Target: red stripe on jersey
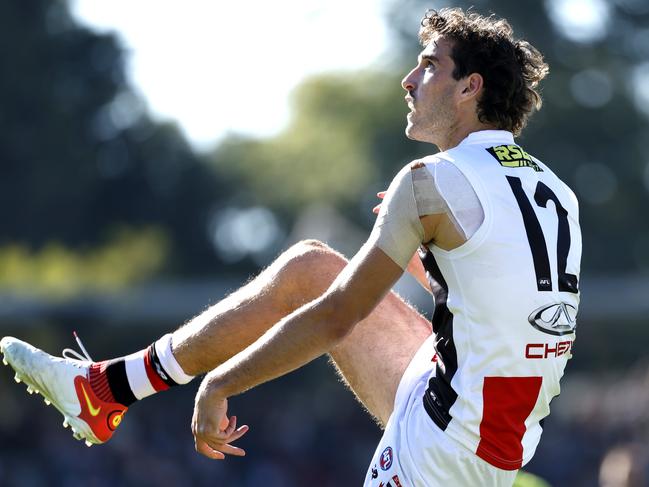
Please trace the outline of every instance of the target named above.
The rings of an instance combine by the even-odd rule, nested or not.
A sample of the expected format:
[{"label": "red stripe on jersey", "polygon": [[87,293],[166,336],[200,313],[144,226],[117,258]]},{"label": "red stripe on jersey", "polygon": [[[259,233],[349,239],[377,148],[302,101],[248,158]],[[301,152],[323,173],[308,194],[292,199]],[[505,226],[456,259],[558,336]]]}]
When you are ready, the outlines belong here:
[{"label": "red stripe on jersey", "polygon": [[481,438],[476,453],[480,458],[497,467],[506,470],[515,470],[521,468],[523,453],[522,439],[526,429],[525,422],[536,404],[542,383],[542,377],[485,377],[483,389],[483,416],[480,426],[480,434]]},{"label": "red stripe on jersey", "polygon": [[144,352],[144,361],[146,373],[149,380],[154,389],[158,392],[164,391],[170,388],[160,377],[156,371],[151,361],[148,347]]}]

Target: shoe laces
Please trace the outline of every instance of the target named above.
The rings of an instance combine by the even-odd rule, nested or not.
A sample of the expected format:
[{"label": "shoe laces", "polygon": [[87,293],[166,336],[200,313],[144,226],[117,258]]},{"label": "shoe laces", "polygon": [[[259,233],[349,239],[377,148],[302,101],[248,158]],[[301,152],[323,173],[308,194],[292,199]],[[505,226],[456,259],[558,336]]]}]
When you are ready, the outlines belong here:
[{"label": "shoe laces", "polygon": [[65,358],[74,360],[95,362],[90,356],[76,332],[77,331],[73,331],[73,335],[83,354],[83,355],[74,349],[66,348],[62,351],[62,356]]}]

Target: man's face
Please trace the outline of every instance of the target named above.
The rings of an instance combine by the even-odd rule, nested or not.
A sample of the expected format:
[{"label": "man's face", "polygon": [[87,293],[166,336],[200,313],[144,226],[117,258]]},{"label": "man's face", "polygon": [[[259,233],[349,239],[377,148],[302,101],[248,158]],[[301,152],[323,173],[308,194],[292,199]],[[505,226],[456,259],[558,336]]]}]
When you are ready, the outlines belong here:
[{"label": "man's face", "polygon": [[407,117],[406,135],[411,139],[420,141],[433,143],[437,145],[452,132],[456,124],[458,116],[456,94],[458,83],[452,76],[455,65],[450,55],[452,46],[451,42],[436,34],[419,56],[417,65],[402,81],[403,88],[408,92],[406,99],[411,110]]}]

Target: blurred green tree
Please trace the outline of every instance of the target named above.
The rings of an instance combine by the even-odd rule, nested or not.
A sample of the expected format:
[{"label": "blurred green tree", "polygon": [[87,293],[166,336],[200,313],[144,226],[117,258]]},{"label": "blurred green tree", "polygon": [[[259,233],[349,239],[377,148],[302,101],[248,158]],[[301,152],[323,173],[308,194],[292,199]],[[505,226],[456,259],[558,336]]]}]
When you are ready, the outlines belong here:
[{"label": "blurred green tree", "polygon": [[[261,140],[231,136],[211,155],[212,171],[193,153],[175,127],[153,122],[125,79],[123,53],[112,35],[93,33],[73,23],[64,0],[39,0],[26,4],[9,2],[0,6],[0,65],[4,74],[0,81],[0,131],[5,137],[0,150],[6,175],[0,182],[0,213],[4,226],[0,244],[22,242],[38,248],[53,240],[79,248],[103,243],[110,227],[156,225],[169,235],[171,272],[206,272],[218,262],[211,242],[215,210],[231,205],[271,207],[280,218],[282,227],[289,227],[305,204],[327,201],[363,226],[370,227],[374,192],[385,187],[397,170],[410,159],[435,151],[433,147],[408,141],[403,134],[405,109],[400,80],[412,64],[419,49],[415,33],[428,2],[411,0],[395,3],[389,14],[397,61],[386,69],[316,76],[299,86],[293,97],[294,116],[288,127],[275,137]],[[601,13],[598,35],[574,38],[575,30],[561,24],[559,12],[570,0],[524,3],[480,0],[472,3],[478,11],[508,17],[519,35],[527,38],[543,51],[551,66],[551,74],[543,84],[544,109],[532,119],[521,140],[528,150],[549,163],[580,196],[584,231],[584,268],[594,271],[649,269],[649,220],[638,215],[649,202],[649,158],[645,153],[649,94],[642,80],[648,69],[649,9],[639,0],[614,0]],[[467,7],[469,2],[459,1],[454,4]]]},{"label": "blurred green tree", "polygon": [[[649,110],[649,90],[634,82],[643,71],[649,73],[649,28],[649,8],[641,0],[618,0],[609,3],[591,2],[599,17],[583,14],[594,21],[590,37],[587,26],[572,27],[557,13],[570,7],[570,0],[549,0],[545,2],[510,2],[503,0],[481,0],[472,2],[458,1],[453,5],[506,17],[514,27],[516,36],[528,39],[543,52],[552,69],[542,84],[544,107],[533,118],[520,139],[528,151],[547,162],[576,192],[581,201],[581,219],[584,232],[583,268],[591,272],[628,271],[641,268],[649,271],[649,219],[639,217],[639,210],[649,207],[649,157],[646,153],[647,117]],[[251,189],[246,199],[274,208],[290,221],[307,202],[327,200],[367,227],[372,223],[366,203],[376,190],[386,185],[401,166],[414,157],[437,151],[434,147],[409,141],[403,135],[405,108],[399,81],[413,64],[420,49],[416,36],[422,15],[431,4],[422,0],[395,1],[388,14],[398,61],[386,71],[317,76],[305,82],[294,93],[294,119],[279,136],[263,140],[230,137],[212,156],[218,171],[238,179],[240,187]],[[577,27],[586,33],[576,39]]]},{"label": "blurred green tree", "polygon": [[78,249],[101,245],[116,227],[130,226],[134,229],[155,226],[167,235],[171,250],[167,270],[174,272],[205,272],[218,263],[207,232],[209,214],[227,188],[193,152],[174,126],[152,122],[142,101],[132,90],[124,76],[124,54],[113,35],[95,33],[74,23],[65,0],[36,0],[32,2],[3,2],[0,6],[0,103],[0,132],[3,136],[0,154],[4,176],[0,180],[0,217],[3,227],[0,245],[19,243],[37,249],[53,241]]},{"label": "blurred green tree", "polygon": [[293,117],[288,127],[275,137],[260,140],[230,136],[213,154],[214,168],[239,180],[240,188],[247,188],[249,201],[269,206],[282,215],[290,222],[306,205],[317,203],[329,203],[351,218],[366,226],[370,225],[373,219],[370,209],[377,201],[374,192],[385,187],[403,164],[429,148],[424,145],[408,141],[404,134],[404,118],[407,111],[400,82],[403,73],[369,70],[353,73],[320,75],[308,79],[295,90],[292,97]]}]

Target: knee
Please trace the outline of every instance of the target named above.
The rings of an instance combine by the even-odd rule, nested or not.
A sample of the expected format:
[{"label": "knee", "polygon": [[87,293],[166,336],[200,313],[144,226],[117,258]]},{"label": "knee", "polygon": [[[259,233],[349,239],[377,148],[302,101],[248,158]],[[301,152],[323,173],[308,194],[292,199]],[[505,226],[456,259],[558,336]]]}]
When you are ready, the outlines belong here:
[{"label": "knee", "polygon": [[313,239],[307,239],[298,242],[289,248],[286,253],[289,261],[296,270],[308,271],[309,269],[316,270],[322,270],[323,267],[327,268],[330,267],[341,270],[347,262],[343,256],[323,242]]},{"label": "knee", "polygon": [[290,282],[291,286],[297,293],[306,291],[315,292],[317,296],[326,290],[347,263],[346,258],[324,243],[317,240],[302,240],[289,248],[280,258],[282,262],[282,274],[286,281]]},{"label": "knee", "polygon": [[304,239],[292,245],[292,246],[289,248],[299,252],[310,252],[314,251],[327,252],[336,252],[325,243],[320,241],[316,239]]},{"label": "knee", "polygon": [[314,263],[318,261],[329,260],[346,260],[343,256],[330,247],[326,243],[313,239],[305,239],[294,244],[285,252],[289,257],[294,260],[296,259]]}]

